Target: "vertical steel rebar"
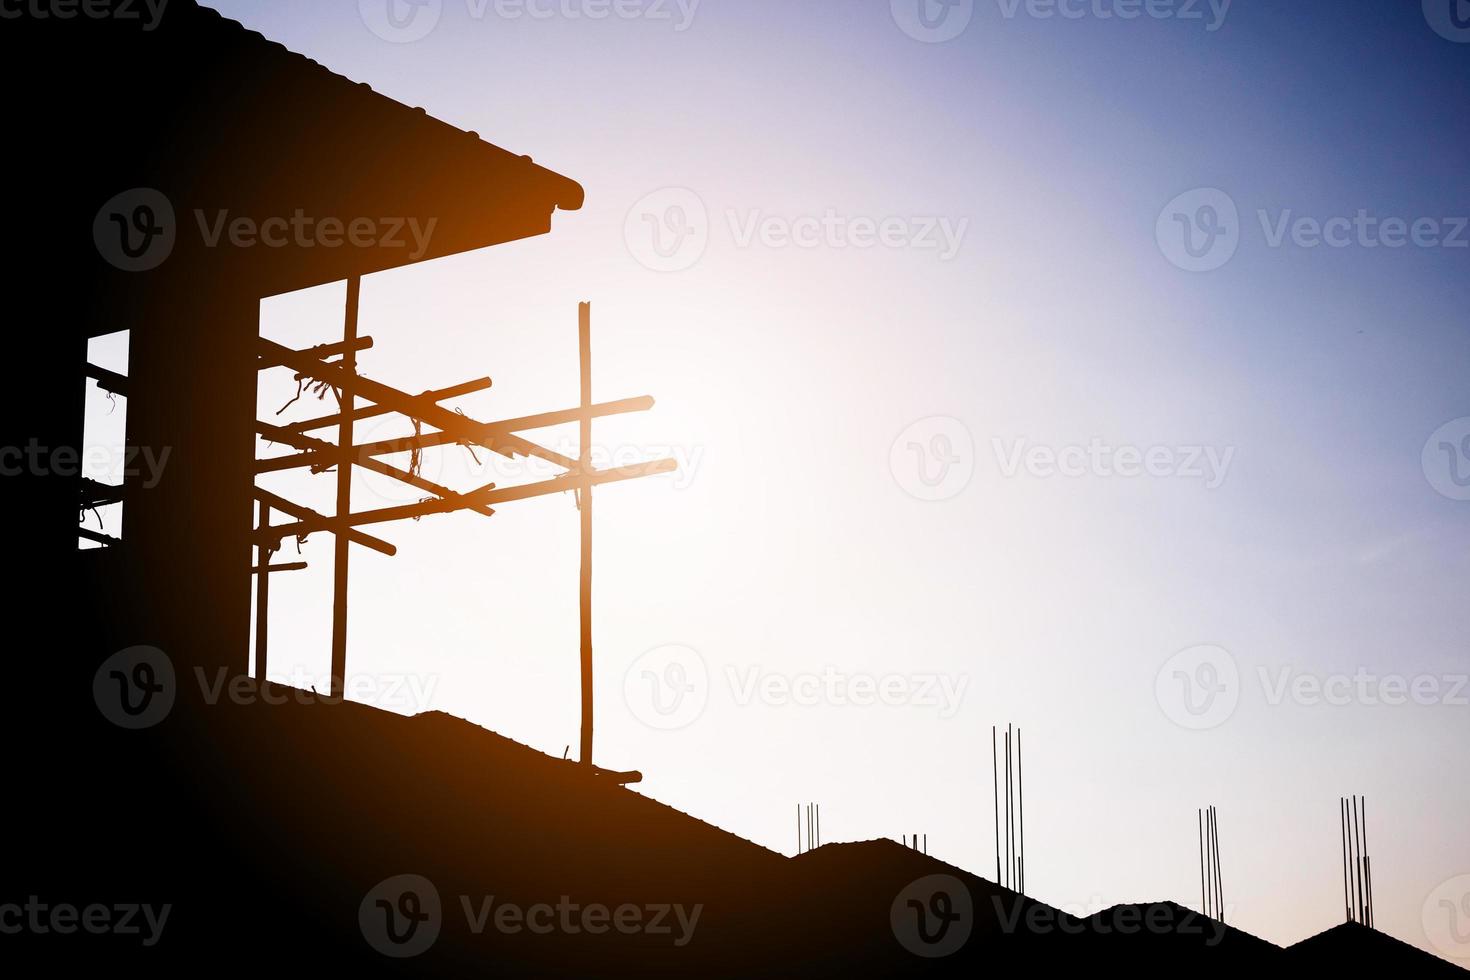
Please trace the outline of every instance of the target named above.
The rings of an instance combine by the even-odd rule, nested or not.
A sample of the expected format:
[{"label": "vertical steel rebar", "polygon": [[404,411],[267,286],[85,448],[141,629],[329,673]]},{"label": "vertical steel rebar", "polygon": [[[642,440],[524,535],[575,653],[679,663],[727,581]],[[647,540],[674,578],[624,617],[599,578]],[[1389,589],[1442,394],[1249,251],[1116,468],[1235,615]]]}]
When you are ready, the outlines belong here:
[{"label": "vertical steel rebar", "polygon": [[996,864],[996,885],[1002,885],[1001,874],[1000,819],[998,781],[998,766],[996,742],[998,737],[996,727],[992,725],[992,766],[993,788],[994,829]]},{"label": "vertical steel rebar", "polygon": [[1361,924],[1363,920],[1365,901],[1364,888],[1361,871],[1361,860],[1362,852],[1358,810],[1358,796],[1352,796],[1352,812],[1354,840],[1354,864],[1357,875],[1357,905],[1356,920]]},{"label": "vertical steel rebar", "polygon": [[1018,842],[1018,891],[1024,894],[1025,890],[1025,858],[1024,835],[1024,802],[1023,759],[1021,737],[1021,730],[1017,728],[1017,788],[1019,833]]}]

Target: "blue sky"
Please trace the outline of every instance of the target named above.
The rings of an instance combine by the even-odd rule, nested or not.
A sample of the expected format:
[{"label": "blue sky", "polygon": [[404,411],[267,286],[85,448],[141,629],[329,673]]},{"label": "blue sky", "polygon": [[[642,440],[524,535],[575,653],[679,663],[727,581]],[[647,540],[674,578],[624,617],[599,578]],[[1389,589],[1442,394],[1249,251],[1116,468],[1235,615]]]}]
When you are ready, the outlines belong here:
[{"label": "blue sky", "polygon": [[[1443,956],[1470,956],[1435,919],[1440,894],[1470,868],[1463,752],[1470,725],[1465,604],[1470,501],[1458,499],[1451,462],[1470,472],[1467,300],[1470,36],[1432,29],[1433,3],[1312,0],[1152,5],[1163,16],[1117,17],[1127,0],[1065,5],[1077,18],[998,0],[975,3],[964,31],[940,44],[910,36],[918,1],[629,3],[633,16],[586,17],[594,2],[500,6],[443,0],[431,30],[412,42],[379,37],[378,3],[220,0],[212,6],[342,73],[581,181],[589,195],[583,211],[557,216],[551,236],[377,276],[363,284],[364,371],[412,391],[490,373],[496,389],[463,402],[470,414],[509,417],[576,400],[575,302],[594,302],[598,399],[653,393],[656,411],[599,427],[600,444],[683,459],[681,476],[604,491],[598,513],[599,763],[647,772],[643,791],[769,846],[790,851],[794,805],[822,800],[824,835],[839,840],[928,832],[932,852],[981,873],[991,871],[989,726],[1014,721],[1027,729],[1028,886],[1039,898],[1079,911],[1126,901],[1197,896],[1194,810],[1218,805],[1231,922],[1284,943],[1340,921],[1337,796],[1369,796],[1379,926]],[[509,507],[490,521],[463,514],[390,529],[400,557],[354,556],[353,669],[379,678],[409,672],[433,688],[418,706],[448,709],[553,754],[576,740],[575,511],[560,498]],[[325,673],[329,541],[303,547],[314,567],[272,593],[274,664]],[[340,284],[263,303],[265,334],[318,343],[340,330]],[[1192,714],[1168,692],[1203,659],[1235,671],[1230,712]],[[705,678],[680,728],[638,700],[674,661]],[[1236,212],[1194,272],[1179,267],[1185,226],[1205,244],[1205,205]],[[893,682],[899,704],[856,704],[820,678]],[[1301,677],[1329,684],[1366,675],[1341,704],[1275,691]],[[1424,684],[1425,703],[1391,704],[1393,678]],[[332,491],[321,476],[273,485],[305,499]],[[446,483],[485,475],[458,456],[441,463]],[[1383,244],[1397,220],[1422,243]],[[1156,448],[1154,472],[1118,473]],[[395,491],[361,483],[357,507]],[[891,243],[861,243],[887,221]],[[1311,243],[1332,227],[1342,247]],[[263,411],[285,400],[263,387]]]}]

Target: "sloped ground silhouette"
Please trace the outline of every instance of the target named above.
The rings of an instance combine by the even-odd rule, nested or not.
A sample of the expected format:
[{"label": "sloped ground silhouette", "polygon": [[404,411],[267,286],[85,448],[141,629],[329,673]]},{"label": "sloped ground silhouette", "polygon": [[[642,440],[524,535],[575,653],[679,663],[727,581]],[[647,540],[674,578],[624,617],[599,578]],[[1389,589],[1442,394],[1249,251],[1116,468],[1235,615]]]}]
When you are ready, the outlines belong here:
[{"label": "sloped ground silhouette", "polygon": [[[1348,964],[1426,975],[1458,969],[1363,928],[1335,930],[1286,951],[1170,903],[1118,907],[1081,920],[889,840],[831,844],[791,859],[468,722],[438,712],[407,718],[353,703],[329,703],[270,685],[259,691],[285,703],[229,703],[178,711],[157,728],[104,742],[120,750],[72,757],[67,791],[28,801],[12,879],[14,894],[172,904],[162,939],[150,949],[121,936],[17,937],[14,946],[33,945],[79,964],[112,966],[126,958],[185,968],[369,971],[451,976],[495,970],[518,975],[855,975],[970,974],[993,968],[1231,975],[1258,968],[1276,975]],[[390,914],[437,907],[432,942],[410,959],[383,937]],[[943,929],[933,881],[960,883],[970,916]],[[939,958],[916,930],[917,908],[932,914],[928,935],[957,945]],[[397,882],[407,875],[433,889],[406,908]]]}]

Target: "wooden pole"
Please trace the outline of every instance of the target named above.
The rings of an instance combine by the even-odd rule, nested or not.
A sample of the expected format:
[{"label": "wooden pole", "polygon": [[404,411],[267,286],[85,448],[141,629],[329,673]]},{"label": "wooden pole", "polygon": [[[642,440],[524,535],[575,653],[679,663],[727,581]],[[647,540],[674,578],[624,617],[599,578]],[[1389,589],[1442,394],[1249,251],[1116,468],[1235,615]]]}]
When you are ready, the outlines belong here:
[{"label": "wooden pole", "polygon": [[[409,505],[380,508],[349,515],[345,521],[314,515],[300,518],[298,523],[276,526],[271,533],[284,539],[324,531],[334,531],[344,523],[351,528],[398,521],[522,500],[568,492],[579,492],[583,478],[576,473],[543,481],[499,489],[493,484],[469,492]],[[594,486],[642,478],[674,471],[678,462],[670,457],[646,463],[593,472],[589,480]],[[367,539],[357,541],[389,555],[380,541],[375,545]]]},{"label": "wooden pole", "polygon": [[[257,546],[259,569],[257,573],[256,597],[255,677],[262,685],[267,679],[268,608],[270,571],[269,565],[271,554],[265,539],[260,537]],[[258,505],[260,529],[268,529],[271,521],[271,507],[262,500]]]},{"label": "wooden pole", "polygon": [[341,416],[338,435],[337,489],[335,514],[340,523],[334,531],[334,594],[332,627],[331,696],[341,698],[345,689],[347,645],[348,578],[351,543],[348,536],[346,520],[351,516],[351,492],[354,456],[353,443],[353,410],[355,396],[351,380],[356,371],[356,350],[361,280],[355,276],[348,279],[339,393],[338,397]]},{"label": "wooden pole", "polygon": [[[276,531],[280,532],[278,540],[316,531],[333,531],[333,520],[256,486],[254,493],[257,500],[268,503],[276,510],[281,511],[301,522],[297,525],[277,526],[271,533],[269,538],[277,538]],[[355,530],[349,530],[344,533],[350,542],[369,548],[389,557],[396,556],[396,547],[379,539]]]},{"label": "wooden pole", "polygon": [[592,388],[590,332],[591,324],[590,302],[579,304],[580,405],[581,409],[579,463],[580,488],[578,494],[581,545],[580,596],[581,736],[581,761],[590,767],[593,757],[593,685],[591,589],[592,579],[592,453]]},{"label": "wooden pole", "polygon": [[[424,391],[417,396],[438,402],[489,389],[493,383],[490,378],[485,377],[448,388]],[[300,435],[317,429],[337,426],[341,423],[340,413],[289,423],[284,427]],[[355,421],[369,420],[393,412],[390,408],[380,405],[367,405],[353,408],[352,414]]]},{"label": "wooden pole", "polygon": [[[579,466],[576,461],[493,426],[476,422],[427,398],[407,394],[389,386],[355,374],[355,361],[324,362],[261,338],[257,346],[264,356],[275,357],[297,372],[336,387],[350,387],[354,394],[449,433],[453,441],[481,445],[503,456],[518,454],[537,457],[551,462],[569,472],[575,472]],[[578,416],[586,414],[578,409]]]}]

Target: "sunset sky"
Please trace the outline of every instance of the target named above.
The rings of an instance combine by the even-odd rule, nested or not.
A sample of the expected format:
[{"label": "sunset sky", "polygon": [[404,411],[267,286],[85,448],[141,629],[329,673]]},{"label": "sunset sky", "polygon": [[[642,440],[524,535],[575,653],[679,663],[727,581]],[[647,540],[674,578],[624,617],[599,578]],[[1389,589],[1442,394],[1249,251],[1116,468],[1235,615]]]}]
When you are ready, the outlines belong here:
[{"label": "sunset sky", "polygon": [[[1440,900],[1470,868],[1470,689],[1465,596],[1470,589],[1470,193],[1470,31],[1419,0],[1158,1],[1131,19],[1127,0],[1043,4],[920,0],[523,0],[216,1],[210,5],[342,74],[575,179],[588,191],[584,209],[555,216],[551,235],[377,275],[362,284],[363,373],[412,392],[490,375],[494,389],[453,403],[488,421],[577,403],[577,302],[592,301],[596,399],[654,395],[652,412],[598,422],[594,441],[612,465],[672,454],[680,472],[596,493],[597,763],[646,773],[639,791],[771,848],[793,852],[797,804],[820,801],[825,841],[927,834],[931,855],[994,876],[989,731],[1012,722],[1025,729],[1027,890],[1073,913],[1165,898],[1198,905],[1196,808],[1218,806],[1224,887],[1232,925],[1286,944],[1343,920],[1337,798],[1366,794],[1379,928],[1442,955],[1470,955],[1446,936]],[[570,495],[378,528],[400,554],[353,553],[349,664],[365,700],[397,711],[446,710],[556,756],[577,743],[577,515]],[[331,538],[319,534],[301,548],[312,569],[272,580],[272,677],[319,686],[329,667]],[[343,284],[263,301],[262,334],[303,346],[341,334]],[[425,455],[425,475],[460,488],[546,476],[455,449]],[[269,488],[330,510],[334,478],[300,474],[263,480]],[[362,476],[353,493],[357,509],[414,501],[422,494]],[[263,419],[296,393],[282,373],[261,384]],[[533,434],[574,456],[576,427]],[[330,412],[310,395],[281,418]]]}]

